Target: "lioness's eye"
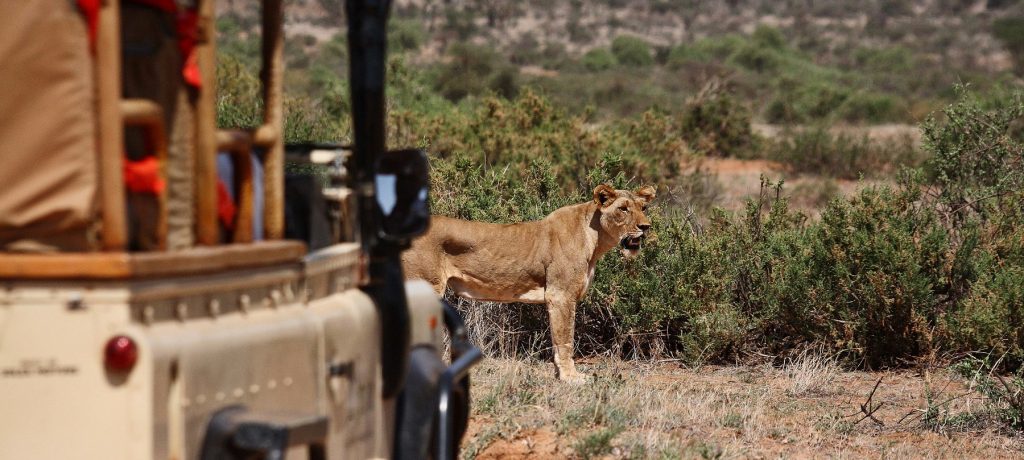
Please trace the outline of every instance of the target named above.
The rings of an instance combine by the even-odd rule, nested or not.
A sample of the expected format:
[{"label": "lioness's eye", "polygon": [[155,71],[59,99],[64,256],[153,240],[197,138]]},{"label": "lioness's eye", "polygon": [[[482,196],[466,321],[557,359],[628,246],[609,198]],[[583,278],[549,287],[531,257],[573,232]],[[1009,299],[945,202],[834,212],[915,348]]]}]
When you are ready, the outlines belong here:
[{"label": "lioness's eye", "polygon": [[647,206],[645,205],[643,206],[642,207],[642,211],[646,211],[647,210]]},{"label": "lioness's eye", "polygon": [[623,212],[628,212],[628,208],[627,206],[623,206],[619,209]]}]

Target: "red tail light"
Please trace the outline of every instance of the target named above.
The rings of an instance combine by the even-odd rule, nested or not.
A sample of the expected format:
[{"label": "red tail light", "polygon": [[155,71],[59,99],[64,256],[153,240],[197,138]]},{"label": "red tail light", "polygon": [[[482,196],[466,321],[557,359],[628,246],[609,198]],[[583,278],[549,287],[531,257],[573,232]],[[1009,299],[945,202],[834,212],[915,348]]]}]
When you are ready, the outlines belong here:
[{"label": "red tail light", "polygon": [[106,345],[104,353],[104,362],[108,370],[122,372],[127,372],[131,370],[137,362],[138,356],[138,349],[136,343],[130,338],[120,334],[109,339]]}]

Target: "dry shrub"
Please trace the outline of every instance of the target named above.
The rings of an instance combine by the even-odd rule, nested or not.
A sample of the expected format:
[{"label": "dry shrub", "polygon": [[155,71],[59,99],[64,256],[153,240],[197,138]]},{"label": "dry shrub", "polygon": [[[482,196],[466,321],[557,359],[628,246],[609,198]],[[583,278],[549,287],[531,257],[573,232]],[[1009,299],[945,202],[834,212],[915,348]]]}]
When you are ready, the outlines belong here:
[{"label": "dry shrub", "polygon": [[466,323],[471,341],[489,357],[496,358],[520,358],[535,355],[545,357],[550,354],[550,343],[546,312],[543,305],[517,304],[507,304],[467,300],[448,294],[448,299],[461,313]]},{"label": "dry shrub", "polygon": [[783,372],[791,381],[787,394],[791,396],[818,395],[833,393],[835,389],[831,388],[841,370],[840,366],[834,356],[830,356],[819,350],[808,349],[791,359],[787,359],[783,367]]}]

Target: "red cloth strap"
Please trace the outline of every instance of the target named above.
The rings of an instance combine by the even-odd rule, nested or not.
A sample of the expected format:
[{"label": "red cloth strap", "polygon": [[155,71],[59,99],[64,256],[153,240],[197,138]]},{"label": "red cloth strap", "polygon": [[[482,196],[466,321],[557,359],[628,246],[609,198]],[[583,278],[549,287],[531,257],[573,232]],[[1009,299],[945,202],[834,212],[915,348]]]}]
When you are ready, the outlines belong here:
[{"label": "red cloth strap", "polygon": [[178,13],[177,31],[179,42],[179,48],[183,61],[182,76],[186,83],[196,88],[201,88],[201,78],[196,56],[194,51],[196,43],[198,42],[198,16],[195,10],[190,9]]},{"label": "red cloth strap", "polygon": [[165,189],[166,184],[161,174],[159,161],[153,156],[148,156],[140,160],[134,161],[125,158],[123,170],[125,185],[128,190],[137,193],[144,193],[157,195],[162,194]]},{"label": "red cloth strap", "polygon": [[226,186],[222,180],[217,180],[217,207],[219,222],[229,231],[233,231],[237,209],[229,194]]},{"label": "red cloth strap", "polygon": [[80,10],[85,18],[88,30],[90,47],[91,52],[95,53],[95,48],[96,34],[98,19],[98,15],[100,7],[100,0],[77,0],[77,3]]}]

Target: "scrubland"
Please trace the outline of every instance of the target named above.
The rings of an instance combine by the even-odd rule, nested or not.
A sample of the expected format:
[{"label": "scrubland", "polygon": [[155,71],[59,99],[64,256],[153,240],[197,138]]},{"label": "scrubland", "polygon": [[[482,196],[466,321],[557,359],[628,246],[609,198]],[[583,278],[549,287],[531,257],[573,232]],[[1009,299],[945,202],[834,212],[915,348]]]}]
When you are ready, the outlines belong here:
[{"label": "scrubland", "polygon": [[[756,458],[761,457],[1020,457],[1024,410],[1024,141],[1017,44],[1024,24],[1015,2],[818,2],[806,16],[787,6],[770,16],[765,2],[725,2],[750,8],[697,12],[679,37],[656,25],[648,35],[628,27],[630,2],[611,0],[587,9],[584,1],[555,6],[578,12],[577,24],[527,41],[522,28],[557,20],[519,10],[494,12],[494,27],[485,27],[488,4],[461,1],[437,7],[401,1],[391,26],[388,95],[389,146],[420,146],[431,155],[432,210],[439,214],[499,223],[537,219],[565,204],[587,200],[597,183],[627,188],[654,183],[660,197],[649,210],[655,232],[635,260],[606,255],[576,318],[577,351],[593,381],[581,387],[559,385],[553,378],[544,310],[537,306],[457,302],[489,359],[474,372],[473,417],[464,457]],[[290,141],[349,140],[345,33],[305,16],[287,27],[314,32],[293,35],[287,42],[286,136]],[[257,38],[240,7],[220,16],[219,121],[225,128],[258,123]],[[333,0],[301,2],[303,14],[331,18]],[[687,2],[649,2],[668,18],[693,12]],[[612,12],[604,21],[593,19],[594,11]]]},{"label": "scrubland", "polygon": [[474,410],[462,458],[824,458],[998,458],[1021,457],[1022,438],[987,420],[989,402],[975,390],[977,384],[944,370],[903,369],[884,372],[844,371],[830,358],[811,353],[781,366],[763,365],[714,365],[687,367],[672,361],[635,362],[610,359],[590,359],[581,366],[595,377],[589,385],[578,387],[551,384],[550,363],[533,360],[488,360],[473,372]]}]

